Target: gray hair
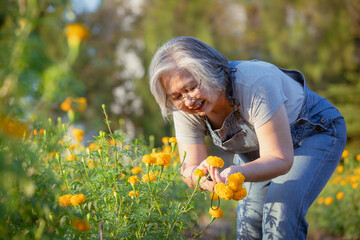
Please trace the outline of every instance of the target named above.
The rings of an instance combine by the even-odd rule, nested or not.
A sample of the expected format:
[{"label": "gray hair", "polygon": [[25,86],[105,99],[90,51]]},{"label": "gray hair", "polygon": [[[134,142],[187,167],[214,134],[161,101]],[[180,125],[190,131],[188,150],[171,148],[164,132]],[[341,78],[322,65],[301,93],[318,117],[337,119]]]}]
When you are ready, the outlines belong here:
[{"label": "gray hair", "polygon": [[161,83],[161,79],[165,77],[170,78],[174,75],[186,72],[190,74],[200,83],[201,80],[202,88],[218,93],[225,89],[229,76],[229,70],[228,59],[221,53],[197,39],[192,37],[178,37],[172,39],[159,48],[153,57],[149,69],[149,82],[151,92],[161,109],[162,116],[165,118],[175,110],[168,106],[166,94]]}]

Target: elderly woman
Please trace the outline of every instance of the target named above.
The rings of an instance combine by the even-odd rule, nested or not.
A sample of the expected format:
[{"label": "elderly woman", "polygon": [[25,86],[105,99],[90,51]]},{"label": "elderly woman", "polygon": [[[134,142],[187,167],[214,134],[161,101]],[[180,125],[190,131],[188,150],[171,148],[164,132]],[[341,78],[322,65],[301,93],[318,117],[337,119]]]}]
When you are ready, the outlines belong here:
[{"label": "elderly woman", "polygon": [[[338,164],[346,142],[346,127],[343,117],[334,106],[308,88],[303,75],[299,71],[282,69],[266,62],[255,60],[229,62],[227,58],[216,50],[193,37],[179,37],[171,40],[162,46],[154,55],[149,70],[151,91],[160,107],[163,117],[173,114],[173,117],[180,155],[187,153],[182,169],[183,180],[190,186],[194,185],[196,178],[193,174],[195,169],[202,168],[210,174],[211,178],[203,179],[202,189],[213,191],[215,183],[226,183],[230,174],[240,172],[245,176],[245,186],[248,191],[247,197],[238,204],[238,221],[237,234],[239,239],[306,239],[308,225],[305,219],[307,210],[322,190]],[[207,134],[211,137],[215,145],[227,152],[234,153],[234,165],[220,171],[206,164],[207,150],[204,138]]]}]

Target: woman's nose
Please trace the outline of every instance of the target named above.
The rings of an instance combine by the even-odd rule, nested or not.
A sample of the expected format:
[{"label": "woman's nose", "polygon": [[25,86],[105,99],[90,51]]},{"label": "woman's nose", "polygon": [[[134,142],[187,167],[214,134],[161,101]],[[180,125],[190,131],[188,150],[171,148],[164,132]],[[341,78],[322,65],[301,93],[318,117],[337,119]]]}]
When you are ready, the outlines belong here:
[{"label": "woman's nose", "polygon": [[192,108],[196,99],[195,99],[191,97],[187,97],[183,99],[185,106],[189,108]]}]

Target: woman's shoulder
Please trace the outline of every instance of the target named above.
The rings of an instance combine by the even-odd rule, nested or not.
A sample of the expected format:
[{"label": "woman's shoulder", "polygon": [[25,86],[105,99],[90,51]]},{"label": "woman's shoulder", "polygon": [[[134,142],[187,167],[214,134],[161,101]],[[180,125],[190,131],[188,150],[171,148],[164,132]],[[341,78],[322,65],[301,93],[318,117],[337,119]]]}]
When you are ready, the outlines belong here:
[{"label": "woman's shoulder", "polygon": [[255,60],[241,61],[233,61],[229,63],[230,67],[230,68],[234,68],[236,69],[236,73],[241,75],[244,77],[248,76],[253,78],[257,76],[272,74],[277,74],[281,72],[278,67],[271,63],[254,59]]}]

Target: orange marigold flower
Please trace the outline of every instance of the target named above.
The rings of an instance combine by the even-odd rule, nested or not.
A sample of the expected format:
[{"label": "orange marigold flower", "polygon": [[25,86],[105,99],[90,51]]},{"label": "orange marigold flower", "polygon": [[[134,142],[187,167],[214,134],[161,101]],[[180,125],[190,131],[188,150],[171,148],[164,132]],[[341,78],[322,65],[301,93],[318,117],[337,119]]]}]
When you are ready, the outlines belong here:
[{"label": "orange marigold flower", "polygon": [[359,187],[359,183],[354,183],[353,182],[352,187],[354,190],[358,188]]},{"label": "orange marigold flower", "polygon": [[54,157],[59,153],[55,152],[52,152],[51,151],[50,156]]},{"label": "orange marigold flower", "polygon": [[44,134],[46,130],[44,129],[39,129],[39,131],[36,130],[38,129],[34,129],[33,132],[34,135],[43,135]]},{"label": "orange marigold flower", "polygon": [[200,177],[200,178],[205,176],[206,174],[204,170],[202,169],[196,169],[193,173],[194,175]]},{"label": "orange marigold flower", "polygon": [[76,160],[76,156],[72,155],[68,155],[67,157],[67,161],[71,161]]},{"label": "orange marigold flower", "polygon": [[142,158],[142,162],[147,164],[152,165],[156,163],[156,158],[154,156],[150,155],[144,155]]},{"label": "orange marigold flower", "polygon": [[170,154],[166,153],[155,153],[154,155],[156,159],[156,165],[164,166],[170,164],[171,162],[171,158]]},{"label": "orange marigold flower", "polygon": [[223,211],[219,208],[218,207],[215,211],[214,209],[210,207],[209,212],[210,215],[215,218],[221,218],[223,215]]},{"label": "orange marigold flower", "polygon": [[328,206],[332,204],[333,200],[333,198],[331,197],[326,197],[324,200],[324,204]]},{"label": "orange marigold flower", "polygon": [[169,143],[177,143],[177,139],[174,137],[170,137],[169,139]]},{"label": "orange marigold flower", "polygon": [[0,131],[10,136],[12,136],[18,138],[22,138],[27,132],[27,126],[21,122],[17,120],[5,117],[6,118],[4,118],[0,116]]},{"label": "orange marigold flower", "polygon": [[91,143],[88,147],[91,151],[94,151],[97,146],[95,143]]},{"label": "orange marigold flower", "polygon": [[143,182],[147,182],[151,181],[152,182],[156,180],[156,176],[153,172],[149,172],[149,174],[143,174],[142,179]]},{"label": "orange marigold flower", "polygon": [[82,232],[89,231],[90,229],[90,227],[87,221],[78,219],[74,220],[72,224],[78,231]]},{"label": "orange marigold flower", "polygon": [[85,202],[86,198],[85,198],[84,194],[75,194],[77,195],[73,195],[70,200],[71,204],[75,206],[75,205],[79,205]]},{"label": "orange marigold flower", "polygon": [[336,194],[336,198],[339,200],[341,200],[344,196],[344,192],[339,192]]},{"label": "orange marigold flower", "polygon": [[131,176],[128,178],[128,182],[133,185],[137,183],[139,180],[137,176]]},{"label": "orange marigold flower", "polygon": [[221,168],[224,166],[224,161],[219,157],[214,156],[211,156],[207,157],[206,161],[209,165],[214,167]]},{"label": "orange marigold flower", "polygon": [[84,131],[80,129],[75,128],[72,130],[72,134],[76,137],[83,137],[84,135]]},{"label": "orange marigold flower", "polygon": [[76,103],[76,108],[75,111],[76,109],[79,113],[83,113],[85,111],[87,104],[87,102],[86,98],[82,97],[78,98],[74,100]]},{"label": "orange marigold flower", "polygon": [[219,199],[218,195],[217,194],[212,192],[211,194],[210,192],[210,199],[213,199],[215,201]]},{"label": "orange marigold flower", "polygon": [[319,206],[320,205],[324,203],[324,198],[323,197],[319,197],[317,203],[318,201]]},{"label": "orange marigold flower", "polygon": [[162,140],[163,145],[164,144],[168,144],[169,142],[169,137],[163,137]]},{"label": "orange marigold flower", "polygon": [[214,188],[215,193],[221,198],[227,200],[228,200],[232,199],[234,194],[231,188],[227,185],[223,183],[217,183]]},{"label": "orange marigold flower", "polygon": [[78,43],[85,39],[89,37],[90,34],[88,29],[83,25],[78,23],[67,24],[65,31],[66,36],[68,39],[70,43]]},{"label": "orange marigold flower", "polygon": [[347,158],[349,155],[349,151],[345,149],[342,154],[342,158]]},{"label": "orange marigold flower", "polygon": [[67,111],[71,110],[71,97],[70,99],[69,97],[65,99],[64,102],[61,103],[60,107],[63,111],[67,112]]},{"label": "orange marigold flower", "polygon": [[233,191],[237,191],[241,188],[243,183],[244,183],[245,179],[246,178],[242,175],[243,174],[239,172],[230,175],[227,180],[228,181],[228,185],[231,187]]},{"label": "orange marigold flower", "polygon": [[140,194],[137,190],[136,193],[134,192],[136,191],[130,191],[128,195],[133,198],[135,195],[136,194],[136,197],[139,197],[140,195]]},{"label": "orange marigold flower", "polygon": [[242,187],[237,191],[234,191],[234,195],[232,199],[236,201],[239,201],[246,197],[247,193],[247,192],[246,188]]},{"label": "orange marigold flower", "polygon": [[142,168],[137,166],[137,167],[132,168],[131,172],[134,174],[138,174],[141,173],[142,169]]},{"label": "orange marigold flower", "polygon": [[339,165],[339,167],[338,165],[336,169],[337,173],[342,173],[344,169],[344,166],[343,165]]},{"label": "orange marigold flower", "polygon": [[60,197],[59,198],[59,205],[63,207],[70,206],[71,204],[70,198],[71,199],[73,195],[69,194],[65,194],[67,195],[64,195]]}]

